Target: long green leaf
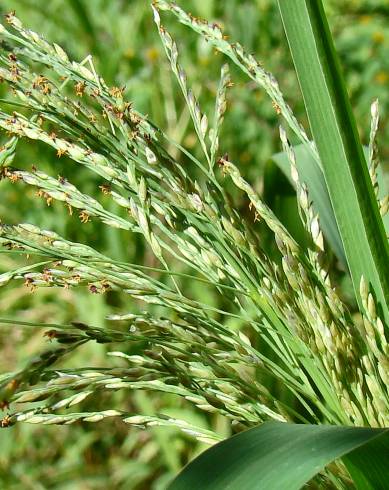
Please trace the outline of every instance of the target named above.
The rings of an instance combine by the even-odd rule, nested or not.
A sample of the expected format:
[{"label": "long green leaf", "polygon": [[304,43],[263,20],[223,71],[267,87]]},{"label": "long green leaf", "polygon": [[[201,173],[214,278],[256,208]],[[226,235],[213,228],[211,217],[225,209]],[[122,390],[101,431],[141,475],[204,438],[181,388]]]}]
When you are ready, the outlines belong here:
[{"label": "long green leaf", "polygon": [[295,490],[299,489],[332,461],[344,457],[346,466],[354,478],[354,482],[358,490],[387,488],[381,482],[389,482],[389,429],[379,429],[321,425],[304,425],[269,422],[232,437],[210,448],[189,464],[169,486],[169,490],[186,490],[190,489],[213,490],[267,490],[282,489]]},{"label": "long green leaf", "polygon": [[301,88],[312,132],[320,157],[327,186],[338,225],[358,302],[362,306],[359,286],[362,275],[371,286],[380,306],[380,313],[389,323],[389,247],[369,176],[367,167],[336,54],[321,0],[278,0],[279,8]]}]

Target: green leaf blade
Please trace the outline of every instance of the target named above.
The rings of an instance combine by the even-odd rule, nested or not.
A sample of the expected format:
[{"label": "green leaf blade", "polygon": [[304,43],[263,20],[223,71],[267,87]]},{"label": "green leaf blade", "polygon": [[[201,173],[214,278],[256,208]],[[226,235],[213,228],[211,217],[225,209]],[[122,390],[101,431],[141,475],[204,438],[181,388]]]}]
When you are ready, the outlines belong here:
[{"label": "green leaf blade", "polygon": [[[363,446],[358,448],[342,458],[352,478],[357,489],[364,490],[384,490],[388,488],[389,476],[389,441],[388,432],[385,432]],[[366,465],[366,457],[368,454],[368,461]]]},{"label": "green leaf blade", "polygon": [[[245,490],[273,490],[277,488],[287,488],[291,490],[298,490],[331,462],[349,453],[348,464],[359,473],[360,489],[371,488],[362,484],[363,478],[366,482],[377,481],[370,473],[370,468],[375,465],[376,474],[383,480],[389,477],[389,470],[385,461],[388,456],[389,432],[385,429],[360,428],[340,426],[318,425],[304,425],[269,422],[232,437],[210,448],[189,464],[171,484],[169,490],[185,490],[195,488],[218,490],[238,489]],[[385,451],[377,459],[377,454],[382,447]],[[353,457],[355,449],[357,456]],[[374,441],[378,441],[377,448]],[[370,458],[375,458],[374,463]]]}]

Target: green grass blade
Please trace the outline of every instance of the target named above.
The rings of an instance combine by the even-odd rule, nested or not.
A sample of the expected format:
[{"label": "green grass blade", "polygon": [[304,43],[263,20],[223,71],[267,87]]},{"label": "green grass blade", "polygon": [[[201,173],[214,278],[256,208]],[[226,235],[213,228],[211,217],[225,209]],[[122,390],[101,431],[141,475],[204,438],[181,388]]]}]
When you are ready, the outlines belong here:
[{"label": "green grass blade", "polygon": [[189,464],[170,485],[169,490],[184,490],[192,488],[213,489],[272,490],[276,488],[299,489],[332,461],[347,455],[346,464],[354,476],[357,489],[385,488],[379,485],[380,481],[389,481],[389,467],[386,462],[389,455],[389,429],[360,428],[340,426],[318,425],[304,425],[269,422],[232,437],[210,448]]},{"label": "green grass blade", "polygon": [[361,143],[359,139],[339,64],[321,1],[317,0],[277,0],[302,92],[312,132],[320,157],[327,186],[340,232],[358,301],[361,307],[362,303],[359,288],[362,275],[373,289],[380,307],[380,314],[389,322],[389,247],[371,183]]},{"label": "green grass blade", "polygon": [[[387,489],[389,480],[389,465],[387,464],[389,452],[389,439],[386,434],[375,439],[342,458],[352,478],[357,489],[370,490]],[[369,456],[368,466],[365,468],[365,460],[367,453]]]}]

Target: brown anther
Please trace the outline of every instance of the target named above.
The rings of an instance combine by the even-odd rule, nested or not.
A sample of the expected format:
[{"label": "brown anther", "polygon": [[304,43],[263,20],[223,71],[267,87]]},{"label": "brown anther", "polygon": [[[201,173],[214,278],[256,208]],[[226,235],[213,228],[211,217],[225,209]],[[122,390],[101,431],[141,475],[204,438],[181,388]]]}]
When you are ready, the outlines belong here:
[{"label": "brown anther", "polygon": [[49,95],[51,93],[51,89],[49,85],[50,84],[44,84],[42,88],[42,93],[45,95]]},{"label": "brown anther", "polygon": [[51,341],[57,337],[58,335],[58,331],[54,330],[49,330],[44,332],[43,336],[48,338],[49,341]]},{"label": "brown anther", "polygon": [[8,56],[8,60],[12,62],[16,62],[17,60],[17,58],[15,54],[14,53],[10,53]]},{"label": "brown anther", "polygon": [[108,281],[104,280],[103,281],[102,280],[100,284],[101,286],[101,291],[99,292],[104,293],[110,289],[111,287]]},{"label": "brown anther", "polygon": [[19,181],[20,179],[19,175],[18,175],[15,173],[7,172],[7,176],[11,183],[15,183]]},{"label": "brown anther", "polygon": [[90,222],[90,215],[84,210],[79,213],[79,217],[82,223],[86,223]]},{"label": "brown anther", "polygon": [[45,268],[42,274],[42,279],[48,283],[53,282],[53,278],[50,272],[46,269]]},{"label": "brown anther", "polygon": [[12,77],[15,82],[21,79],[20,72],[16,64],[12,64],[10,68],[10,72]]},{"label": "brown anther", "polygon": [[5,18],[7,23],[12,23],[13,19],[14,18],[16,13],[15,10],[10,11],[9,13],[5,14]]},{"label": "brown anther", "polygon": [[139,131],[137,130],[133,130],[128,133],[129,139],[132,140],[139,136]]},{"label": "brown anther", "polygon": [[222,163],[229,162],[229,157],[228,153],[226,153],[218,160],[222,160],[224,162]]},{"label": "brown anther", "polygon": [[67,181],[63,176],[59,175],[58,176],[58,180],[61,185],[63,185],[67,183]]},{"label": "brown anther", "polygon": [[11,424],[11,420],[9,415],[6,415],[1,421],[1,426],[2,428],[9,427]]},{"label": "brown anther", "polygon": [[24,284],[27,288],[29,288],[31,293],[35,291],[37,288],[37,287],[34,283],[33,279],[31,278],[26,278]]},{"label": "brown anther", "polygon": [[140,124],[141,120],[141,118],[135,114],[133,113],[131,113],[130,116],[130,122],[135,125],[136,125]]},{"label": "brown anther", "polygon": [[131,109],[132,105],[133,104],[129,102],[125,102],[124,105],[124,112],[129,112]]},{"label": "brown anther", "polygon": [[33,82],[33,83],[32,87],[35,89],[42,87],[48,83],[48,79],[45,77],[41,75],[40,75],[38,76],[37,76]]},{"label": "brown anther", "polygon": [[280,115],[282,111],[279,105],[274,101],[272,101],[272,105],[278,115]]},{"label": "brown anther", "polygon": [[58,158],[62,157],[61,156],[66,154],[66,150],[61,148],[58,148],[57,150],[57,154],[56,152]]},{"label": "brown anther", "polygon": [[85,92],[85,83],[81,81],[75,84],[75,91],[77,96],[83,96]]},{"label": "brown anther", "polygon": [[73,214],[73,210],[72,206],[68,203],[66,203],[66,206],[68,210],[69,215],[72,216]]},{"label": "brown anther", "polygon": [[225,166],[229,161],[229,157],[227,153],[224,154],[224,155],[218,158],[217,163],[218,165],[221,169],[223,173],[224,176],[225,172]]},{"label": "brown anther", "polygon": [[99,188],[102,192],[105,195],[109,195],[111,191],[111,187],[108,185],[100,185]]},{"label": "brown anther", "polygon": [[123,95],[125,88],[125,87],[120,88],[118,87],[113,87],[109,89],[109,93],[112,97],[117,98],[121,98]]},{"label": "brown anther", "polygon": [[88,290],[93,294],[98,294],[99,292],[99,291],[96,285],[94,284],[89,284],[88,286]]},{"label": "brown anther", "polygon": [[38,189],[36,192],[37,197],[41,197],[45,199],[48,206],[50,206],[53,199],[49,194],[42,189]]},{"label": "brown anther", "polygon": [[115,107],[114,109],[114,113],[119,120],[122,121],[124,118],[124,112],[122,112],[118,110]]}]

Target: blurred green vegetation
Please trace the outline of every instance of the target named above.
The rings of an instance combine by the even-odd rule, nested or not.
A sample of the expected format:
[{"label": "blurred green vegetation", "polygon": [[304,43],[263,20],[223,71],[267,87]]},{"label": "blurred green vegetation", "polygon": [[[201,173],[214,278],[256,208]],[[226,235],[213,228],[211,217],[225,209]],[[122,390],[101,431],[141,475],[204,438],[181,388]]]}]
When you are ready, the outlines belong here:
[{"label": "blurred green vegetation", "polygon": [[[53,0],[46,2],[31,0],[0,0],[1,13],[15,9],[24,24],[62,46],[74,59],[81,60],[91,53],[95,67],[109,85],[125,87],[125,96],[139,110],[148,115],[173,138],[201,157],[188,112],[165,58],[148,2],[144,0]],[[0,489],[162,489],[179,468],[203,448],[200,444],[172,429],[136,430],[115,421],[104,421],[97,424],[78,423],[70,427],[33,427],[21,425],[1,433],[0,472]],[[326,4],[337,47],[342,60],[353,105],[363,140],[368,141],[371,102],[378,96],[381,109],[380,154],[384,162],[389,160],[389,22],[389,8],[384,0],[346,1],[326,0]],[[295,236],[301,233],[292,189],[276,168],[269,163],[270,156],[280,150],[278,134],[279,116],[264,93],[231,66],[234,85],[229,91],[229,104],[220,141],[220,151],[238,164],[242,172],[264,196]],[[283,92],[302,123],[306,123],[300,95],[275,2],[271,0],[229,0],[223,3],[212,0],[186,0],[178,3],[195,15],[213,20],[223,26],[230,39],[239,41],[278,78]],[[153,259],[137,236],[130,242],[124,240],[121,232],[92,223],[81,226],[77,216],[69,216],[63,205],[55,204],[48,208],[46,202],[20,184],[1,181],[0,219],[9,223],[30,222],[65,235],[72,240],[88,243],[118,259],[153,266]],[[93,295],[84,290],[44,289],[31,293],[25,286],[1,288],[0,307],[3,317],[44,322],[86,321],[103,326],[107,312],[139,310],[142,306],[112,295]],[[221,66],[226,60],[190,30],[168,18],[169,28],[179,47],[182,64],[205,112],[213,107]],[[43,146],[20,143],[16,165],[30,167],[36,163],[53,176],[64,175],[90,195],[99,192],[96,178]],[[217,427],[219,432],[229,435],[229,428],[223,419],[199,413],[189,405],[172,398],[136,393],[123,400],[129,412],[150,414],[162,411],[205,427]],[[2,327],[0,372],[18,369],[44,345],[42,334],[13,327]],[[77,352],[71,363],[83,366],[104,366],[107,362],[105,346],[89,344]],[[192,296],[219,307],[203,285],[187,284]],[[18,257],[0,253],[0,273],[15,266]],[[107,400],[92,398],[87,402],[97,409],[107,408]]]}]

